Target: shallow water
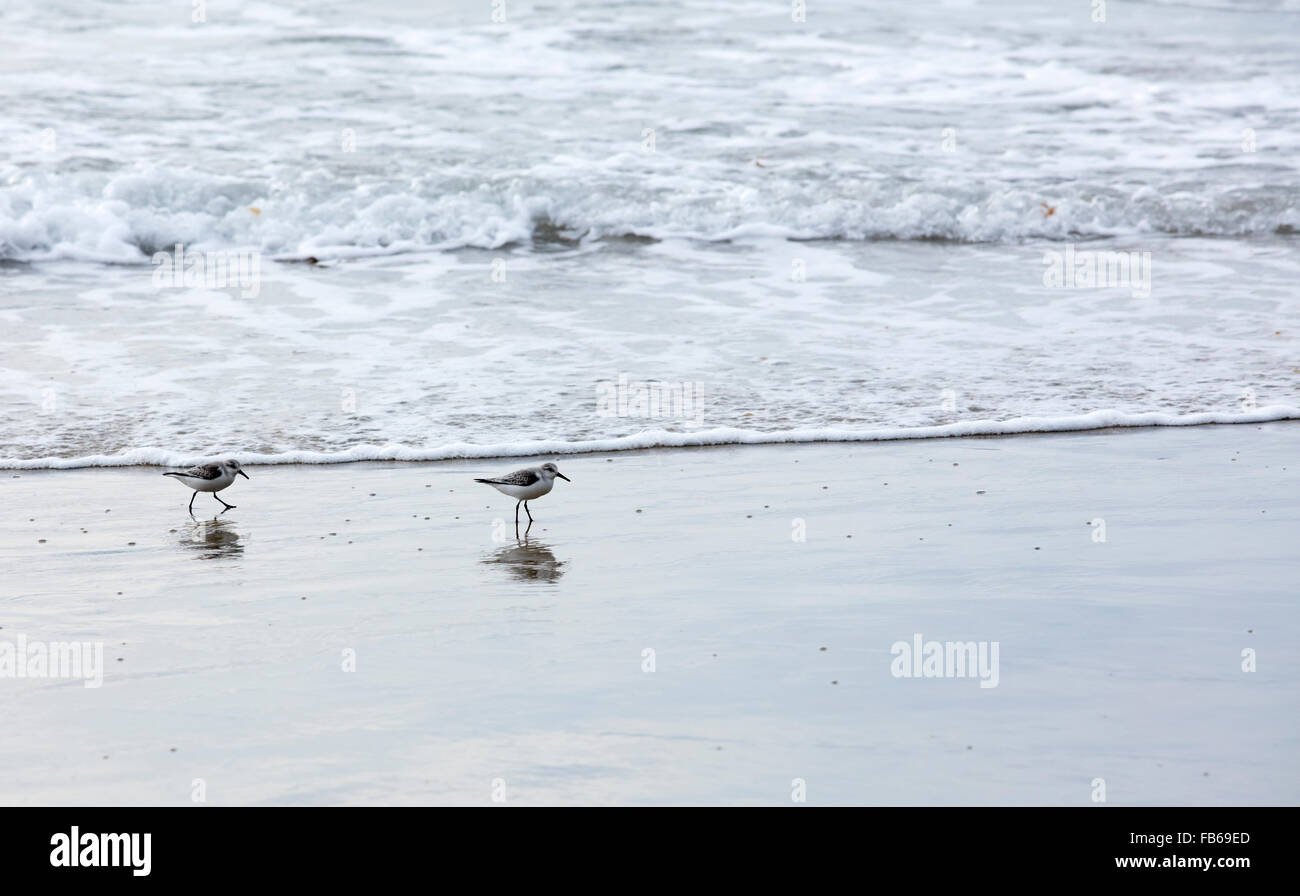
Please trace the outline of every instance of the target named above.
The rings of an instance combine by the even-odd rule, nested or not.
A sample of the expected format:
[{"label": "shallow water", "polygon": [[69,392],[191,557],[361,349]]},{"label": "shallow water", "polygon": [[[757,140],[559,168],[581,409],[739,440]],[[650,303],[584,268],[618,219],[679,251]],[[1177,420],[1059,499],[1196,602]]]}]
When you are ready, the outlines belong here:
[{"label": "shallow water", "polygon": [[[0,395],[12,412],[0,419],[0,458],[10,467],[122,462],[177,463],[218,451],[274,461],[540,453],[599,447],[908,434],[914,426],[947,426],[940,433],[1066,428],[1130,421],[1125,415],[1211,413],[1222,419],[1294,416],[1296,407],[1295,310],[1296,255],[1284,241],[1164,240],[1155,245],[1151,296],[1131,291],[1044,288],[1041,248],[888,243],[610,244],[553,252],[463,252],[318,267],[269,264],[257,298],[226,290],[152,289],[149,269],[52,264],[5,269],[6,377]],[[492,262],[505,258],[506,281],[492,282]],[[1090,422],[1079,417],[1098,410],[1118,412]],[[804,282],[789,278],[794,263],[803,264]]]},{"label": "shallow water", "polygon": [[[965,432],[1067,427],[1200,413],[1221,420],[1296,416],[1300,65],[1293,46],[1300,10],[1284,2],[1244,6],[1112,4],[1107,22],[1031,3],[944,3],[942,15],[905,4],[818,4],[801,23],[777,4],[513,4],[495,25],[488,4],[385,3],[361,20],[347,3],[225,4],[200,24],[172,4],[17,3],[0,12],[0,127],[18,137],[0,173],[0,466],[189,461],[220,452],[268,461],[557,453],[577,447],[881,435],[932,425]],[[170,286],[150,258],[180,244],[189,259],[239,251],[256,278],[230,288]],[[1050,253],[1135,252],[1142,274],[1098,288],[1046,286]]]}]

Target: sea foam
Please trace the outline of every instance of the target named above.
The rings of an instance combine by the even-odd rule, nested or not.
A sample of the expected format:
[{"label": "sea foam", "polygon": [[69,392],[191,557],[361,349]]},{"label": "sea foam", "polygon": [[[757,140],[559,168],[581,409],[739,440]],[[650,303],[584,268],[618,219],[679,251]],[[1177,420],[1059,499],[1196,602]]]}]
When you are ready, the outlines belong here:
[{"label": "sea foam", "polygon": [[[764,445],[833,442],[865,442],[1070,432],[1117,428],[1168,427],[1259,423],[1300,419],[1300,407],[1271,406],[1238,413],[1207,412],[1179,415],[1160,412],[1135,413],[1101,410],[1081,415],[1054,417],[1020,417],[1011,419],[966,421],[934,426],[885,428],[868,430],[817,428],[764,432],[725,427],[692,432],[649,430],[623,437],[574,441],[551,439],[485,444],[458,442],[426,447],[395,444],[361,444],[339,451],[294,450],[269,455],[232,451],[229,455],[247,465],[334,464],[372,461],[428,462],[456,459],[534,457],[670,448],[737,445]],[[208,459],[155,447],[141,447],[110,455],[91,455],[78,457],[0,458],[0,469],[71,469],[91,467],[152,466],[184,467]]]}]

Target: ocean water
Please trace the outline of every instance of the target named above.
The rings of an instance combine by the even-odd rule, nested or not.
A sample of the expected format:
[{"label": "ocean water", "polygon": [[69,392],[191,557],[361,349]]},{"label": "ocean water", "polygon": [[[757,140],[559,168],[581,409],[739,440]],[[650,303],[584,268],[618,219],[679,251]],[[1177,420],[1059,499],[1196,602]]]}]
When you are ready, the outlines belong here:
[{"label": "ocean water", "polygon": [[[308,2],[207,4],[200,22],[190,4],[8,0],[0,19],[0,331],[0,467],[183,462],[226,453],[257,462],[541,454],[660,445],[941,435],[1300,418],[1300,53],[1300,3],[1109,3],[1101,23],[1089,3],[809,3],[733,2]],[[191,283],[161,275],[179,247],[208,270],[228,258],[245,281]]]}]

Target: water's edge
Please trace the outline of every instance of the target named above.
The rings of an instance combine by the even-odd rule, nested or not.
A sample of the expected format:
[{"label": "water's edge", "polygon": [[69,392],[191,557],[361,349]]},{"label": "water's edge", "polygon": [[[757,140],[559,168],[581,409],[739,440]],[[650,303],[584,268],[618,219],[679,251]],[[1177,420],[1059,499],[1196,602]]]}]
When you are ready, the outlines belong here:
[{"label": "water's edge", "polygon": [[[243,464],[269,465],[354,463],[372,461],[428,462],[447,460],[590,454],[650,449],[712,446],[891,441],[986,436],[1006,436],[1116,429],[1229,425],[1300,420],[1300,407],[1272,406],[1238,413],[1206,412],[1178,415],[1159,412],[1132,413],[1103,409],[1082,415],[1055,417],[1022,417],[1005,420],[965,421],[933,426],[871,430],[807,429],[761,432],[725,427],[693,432],[645,431],[633,435],[584,441],[544,440],[486,445],[454,443],[428,448],[391,444],[381,445],[363,444],[338,452],[291,451],[274,454],[228,452]],[[98,455],[70,458],[0,458],[0,469],[27,470],[138,466],[187,466],[209,458],[152,447],[143,447],[112,455]]]}]

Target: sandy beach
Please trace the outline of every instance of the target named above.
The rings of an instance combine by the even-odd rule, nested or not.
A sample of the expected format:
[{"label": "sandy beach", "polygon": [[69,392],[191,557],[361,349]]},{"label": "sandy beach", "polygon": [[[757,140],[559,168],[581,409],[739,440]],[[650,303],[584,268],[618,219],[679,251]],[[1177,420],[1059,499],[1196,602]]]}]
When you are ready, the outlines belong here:
[{"label": "sandy beach", "polygon": [[[0,545],[10,598],[0,605],[0,641],[103,643],[102,687],[56,678],[0,678],[0,708],[14,727],[0,748],[0,802],[7,804],[771,804],[1018,804],[1093,805],[1101,782],[1107,804],[1297,804],[1300,705],[1296,548],[1300,523],[1300,425],[1268,424],[892,442],[656,450],[557,458],[571,480],[532,505],[537,522],[525,541],[514,539],[511,501],[470,480],[522,466],[518,459],[257,467],[222,496],[238,508],[214,519],[215,502],[200,494],[197,523],[184,512],[190,495],[151,467],[4,472]],[[915,638],[997,645],[996,687],[970,676],[896,677],[894,645]]]}]

